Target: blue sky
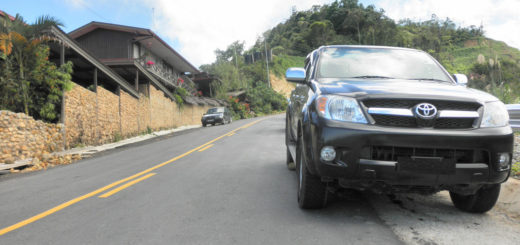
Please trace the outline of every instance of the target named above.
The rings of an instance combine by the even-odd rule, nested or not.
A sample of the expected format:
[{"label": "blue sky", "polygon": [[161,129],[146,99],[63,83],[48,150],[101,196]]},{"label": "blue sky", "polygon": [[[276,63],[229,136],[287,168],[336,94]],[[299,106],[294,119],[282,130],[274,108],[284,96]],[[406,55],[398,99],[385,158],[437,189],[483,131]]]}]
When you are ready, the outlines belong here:
[{"label": "blue sky", "polygon": [[[152,29],[152,17],[155,10],[153,5],[145,1],[117,0],[89,0],[85,1],[67,0],[9,0],[1,4],[0,10],[8,13],[12,15],[19,14],[28,22],[31,23],[36,20],[39,16],[46,15],[52,16],[60,20],[64,25],[63,30],[68,33],[92,21],[104,22]],[[154,30],[171,46],[175,49],[180,49],[182,48],[177,39],[161,35],[160,31]]]},{"label": "blue sky", "polygon": [[63,29],[68,32],[91,21],[97,21],[119,23],[124,23],[128,25],[143,27],[150,27],[152,12],[152,7],[147,6],[143,1],[136,1],[131,4],[124,4],[124,1],[100,1],[96,0],[92,1],[75,1],[53,0],[46,0],[42,1],[36,0],[17,0],[15,1],[4,1],[0,8],[4,11],[13,15],[17,13],[21,14],[28,22],[34,21],[38,16],[45,15],[50,15],[58,18],[67,25]]},{"label": "blue sky", "polygon": [[[196,66],[214,61],[214,49],[223,49],[235,40],[244,40],[249,47],[266,30],[289,17],[293,5],[299,10],[305,10],[316,4],[329,3],[333,0],[251,0],[174,0],[14,0],[4,0],[0,9],[12,15],[21,14],[27,22],[32,23],[39,15],[50,15],[56,17],[65,24],[64,31],[69,32],[92,21],[98,21],[147,28],[155,32]],[[484,24],[486,35],[494,39],[506,41],[509,45],[520,48],[520,19],[518,12],[520,1],[515,0],[360,0],[365,5],[373,4],[378,8],[383,8],[388,16],[395,19],[410,18],[416,20],[427,20],[434,12],[441,18],[449,17],[462,25],[477,25]]]}]

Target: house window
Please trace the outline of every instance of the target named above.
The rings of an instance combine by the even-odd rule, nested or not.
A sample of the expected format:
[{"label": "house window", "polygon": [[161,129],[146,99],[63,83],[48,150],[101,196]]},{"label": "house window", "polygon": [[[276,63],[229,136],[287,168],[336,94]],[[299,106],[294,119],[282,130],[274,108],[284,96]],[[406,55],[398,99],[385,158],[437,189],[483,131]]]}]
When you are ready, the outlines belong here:
[{"label": "house window", "polygon": [[138,43],[134,43],[133,46],[133,58],[136,59],[140,57],[140,50],[139,45]]}]

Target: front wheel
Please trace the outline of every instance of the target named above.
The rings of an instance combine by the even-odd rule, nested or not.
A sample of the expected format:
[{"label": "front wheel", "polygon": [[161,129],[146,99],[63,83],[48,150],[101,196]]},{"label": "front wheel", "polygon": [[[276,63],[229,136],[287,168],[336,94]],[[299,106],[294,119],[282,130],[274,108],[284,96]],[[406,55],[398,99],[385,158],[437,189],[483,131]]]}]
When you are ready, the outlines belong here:
[{"label": "front wheel", "polygon": [[484,213],[492,209],[496,203],[498,199],[500,191],[500,184],[492,184],[490,185],[486,185],[480,188],[475,194],[469,195],[463,195],[455,193],[450,191],[450,197],[455,207],[461,210],[466,212],[477,213]]},{"label": "front wheel", "polygon": [[298,201],[300,208],[305,209],[319,209],[325,207],[327,202],[328,192],[325,184],[321,182],[320,178],[313,175],[308,172],[303,154],[301,139],[299,139],[297,151],[297,162],[298,186]]}]

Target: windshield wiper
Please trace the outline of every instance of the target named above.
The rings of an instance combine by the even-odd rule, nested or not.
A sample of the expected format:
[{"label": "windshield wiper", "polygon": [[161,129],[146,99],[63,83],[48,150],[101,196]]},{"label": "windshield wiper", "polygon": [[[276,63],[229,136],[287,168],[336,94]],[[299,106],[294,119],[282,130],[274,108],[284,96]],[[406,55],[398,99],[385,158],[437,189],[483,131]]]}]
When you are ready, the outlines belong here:
[{"label": "windshield wiper", "polygon": [[368,79],[372,78],[387,79],[394,79],[391,77],[382,76],[370,75],[363,75],[365,76],[361,76],[349,77],[352,78],[359,78]]},{"label": "windshield wiper", "polygon": [[430,81],[443,82],[447,82],[449,81],[439,79],[431,78],[412,78],[408,79],[405,80],[417,80]]}]

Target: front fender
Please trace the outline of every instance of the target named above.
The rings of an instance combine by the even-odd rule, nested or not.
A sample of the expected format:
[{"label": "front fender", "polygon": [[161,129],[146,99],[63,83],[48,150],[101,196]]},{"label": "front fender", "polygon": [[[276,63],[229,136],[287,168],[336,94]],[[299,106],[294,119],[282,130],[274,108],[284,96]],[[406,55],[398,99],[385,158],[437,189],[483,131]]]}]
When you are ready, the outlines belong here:
[{"label": "front fender", "polygon": [[303,108],[302,113],[301,127],[302,133],[303,147],[303,151],[309,172],[314,175],[317,174],[316,168],[316,164],[319,159],[319,155],[316,154],[316,150],[319,146],[319,139],[314,138],[313,135],[318,135],[315,131],[320,129],[319,125],[319,120],[318,115],[314,108],[314,103],[309,103]]}]

